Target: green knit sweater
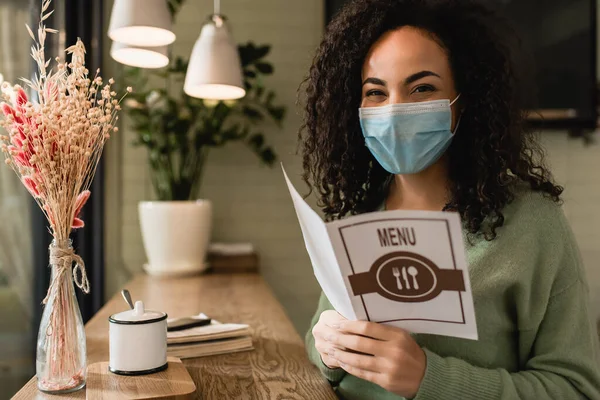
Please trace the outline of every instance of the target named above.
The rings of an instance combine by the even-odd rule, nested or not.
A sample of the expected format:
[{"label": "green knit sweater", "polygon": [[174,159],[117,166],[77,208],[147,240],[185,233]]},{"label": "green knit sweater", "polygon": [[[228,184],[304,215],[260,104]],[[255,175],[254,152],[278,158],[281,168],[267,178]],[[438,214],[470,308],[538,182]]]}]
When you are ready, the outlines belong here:
[{"label": "green knit sweater", "polygon": [[[539,194],[528,191],[520,195],[504,209],[505,223],[494,240],[488,241],[481,237],[464,236],[479,337],[478,341],[425,334],[415,334],[414,338],[425,351],[427,359],[426,372],[415,400],[493,400],[600,399],[600,364],[598,354],[598,339],[588,314],[588,291],[585,274],[574,237],[559,206]],[[339,396],[347,400],[360,399],[402,399],[376,385],[353,376],[340,369],[329,369],[323,363],[314,345],[314,339],[309,329],[306,340],[309,357],[336,388]],[[311,326],[316,323],[321,313],[333,307],[323,294]]]}]

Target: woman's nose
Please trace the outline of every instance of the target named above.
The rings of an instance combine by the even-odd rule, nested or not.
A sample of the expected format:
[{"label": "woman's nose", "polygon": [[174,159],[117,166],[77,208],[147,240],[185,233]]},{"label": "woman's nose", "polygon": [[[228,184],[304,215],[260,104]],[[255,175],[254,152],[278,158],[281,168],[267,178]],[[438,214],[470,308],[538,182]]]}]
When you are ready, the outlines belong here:
[{"label": "woman's nose", "polygon": [[398,92],[396,91],[392,91],[388,93],[388,104],[396,104],[403,103],[407,102],[405,98]]}]

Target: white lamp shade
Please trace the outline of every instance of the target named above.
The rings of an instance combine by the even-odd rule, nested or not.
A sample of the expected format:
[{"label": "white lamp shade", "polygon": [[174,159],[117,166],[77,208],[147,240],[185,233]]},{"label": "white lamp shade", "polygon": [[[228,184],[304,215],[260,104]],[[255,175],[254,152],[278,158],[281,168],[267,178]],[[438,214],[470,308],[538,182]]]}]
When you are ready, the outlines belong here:
[{"label": "white lamp shade", "polygon": [[143,46],[148,47],[169,45],[175,41],[175,35],[172,31],[172,19],[167,4],[167,0],[115,0],[113,5],[109,28],[108,35],[114,41],[136,46]]},{"label": "white lamp shade", "polygon": [[169,64],[168,51],[167,46],[151,47],[132,46],[118,42],[113,42],[111,46],[110,53],[112,58],[120,63],[135,67],[152,69],[165,67]]},{"label": "white lamp shade", "polygon": [[243,83],[242,72],[238,51],[226,25],[220,21],[207,23],[202,29],[201,33],[193,48],[185,79],[184,92],[190,96],[200,98],[226,100],[242,98],[246,93]]}]

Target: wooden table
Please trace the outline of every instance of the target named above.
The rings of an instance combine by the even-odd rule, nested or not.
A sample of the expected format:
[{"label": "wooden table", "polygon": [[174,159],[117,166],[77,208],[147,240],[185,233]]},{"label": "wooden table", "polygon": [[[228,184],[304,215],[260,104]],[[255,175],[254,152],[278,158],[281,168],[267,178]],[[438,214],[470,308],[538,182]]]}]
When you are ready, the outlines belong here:
[{"label": "wooden table", "polygon": [[[219,321],[246,323],[252,327],[255,351],[185,360],[183,361],[196,384],[198,399],[305,399],[316,400],[337,398],[328,383],[306,357],[303,342],[262,278],[256,274],[240,274],[236,275],[210,275],[173,279],[158,279],[143,275],[138,276],[126,286],[134,300],[143,300],[148,309],[165,310],[170,317],[183,317],[203,312]],[[86,324],[88,364],[108,360],[108,316],[126,309],[126,304],[118,293]],[[12,399],[44,399],[53,400],[85,398],[85,390],[67,395],[45,395],[37,390],[35,378],[32,378]]]}]

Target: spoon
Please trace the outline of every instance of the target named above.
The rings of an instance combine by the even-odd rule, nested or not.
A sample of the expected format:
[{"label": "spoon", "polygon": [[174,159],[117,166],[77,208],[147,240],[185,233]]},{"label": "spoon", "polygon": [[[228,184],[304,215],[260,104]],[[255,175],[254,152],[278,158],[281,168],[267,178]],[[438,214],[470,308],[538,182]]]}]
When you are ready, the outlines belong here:
[{"label": "spoon", "polygon": [[412,276],[413,283],[413,287],[415,290],[419,290],[419,286],[417,280],[416,281],[416,276],[418,273],[417,267],[411,266],[408,268],[408,274]]},{"label": "spoon", "polygon": [[134,305],[132,301],[130,293],[127,289],[123,289],[121,292],[122,295],[125,300],[132,310],[133,308],[134,310]]}]

